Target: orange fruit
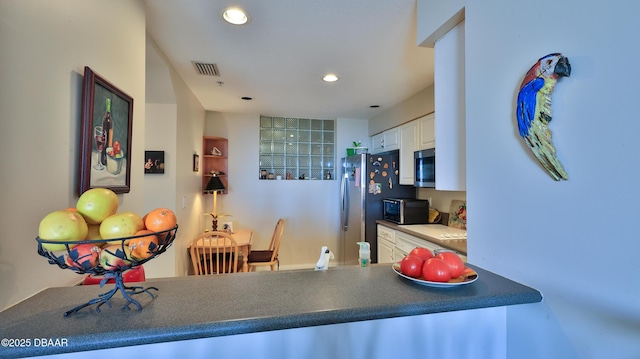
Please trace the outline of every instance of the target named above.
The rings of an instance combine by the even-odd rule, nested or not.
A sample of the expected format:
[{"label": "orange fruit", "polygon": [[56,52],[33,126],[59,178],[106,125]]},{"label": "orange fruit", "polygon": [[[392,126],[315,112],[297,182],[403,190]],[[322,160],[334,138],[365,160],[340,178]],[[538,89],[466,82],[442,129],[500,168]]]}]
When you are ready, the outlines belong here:
[{"label": "orange fruit", "polygon": [[131,257],[137,261],[145,259],[150,257],[157,251],[158,247],[158,238],[155,233],[149,230],[141,230],[137,232],[136,231],[135,236],[147,235],[142,237],[132,238],[129,242],[128,246],[131,251]]},{"label": "orange fruit", "polygon": [[175,227],[177,223],[177,219],[175,213],[171,209],[165,208],[156,208],[145,215],[143,221],[144,219],[145,228],[150,231],[157,232],[165,231],[171,229]]}]

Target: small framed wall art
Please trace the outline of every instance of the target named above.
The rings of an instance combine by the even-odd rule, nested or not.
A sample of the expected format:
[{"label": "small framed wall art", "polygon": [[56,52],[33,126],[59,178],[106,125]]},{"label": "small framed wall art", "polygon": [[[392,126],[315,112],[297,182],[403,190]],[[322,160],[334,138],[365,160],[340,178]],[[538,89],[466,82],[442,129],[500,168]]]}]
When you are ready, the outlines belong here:
[{"label": "small framed wall art", "polygon": [[144,173],[163,174],[165,168],[164,155],[164,151],[145,151],[145,156]]},{"label": "small framed wall art", "polygon": [[199,156],[198,154],[194,154],[193,157],[193,172],[198,172],[199,170]]}]

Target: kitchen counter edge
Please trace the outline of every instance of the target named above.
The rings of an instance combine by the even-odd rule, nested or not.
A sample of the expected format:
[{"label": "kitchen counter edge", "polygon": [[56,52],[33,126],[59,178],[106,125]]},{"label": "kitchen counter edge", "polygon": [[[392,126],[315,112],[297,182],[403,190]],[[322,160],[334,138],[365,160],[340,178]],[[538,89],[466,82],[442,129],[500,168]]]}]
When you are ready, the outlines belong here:
[{"label": "kitchen counter edge", "polygon": [[242,273],[218,276],[153,279],[141,284],[159,288],[156,298],[152,300],[144,296],[138,298],[143,302],[143,310],[120,311],[123,301],[120,293],[111,308],[104,306],[100,314],[90,307],[63,318],[63,312],[108,289],[96,285],[46,289],[0,313],[0,335],[4,338],[64,338],[67,346],[34,347],[12,348],[4,346],[0,349],[0,357],[13,358],[74,352],[250,333],[436,313],[541,302],[542,296],[539,291],[471,265],[479,274],[478,280],[470,284],[453,288],[432,288],[416,284],[396,275],[389,264],[374,264],[367,268],[354,266],[330,268],[326,271],[302,270]]}]

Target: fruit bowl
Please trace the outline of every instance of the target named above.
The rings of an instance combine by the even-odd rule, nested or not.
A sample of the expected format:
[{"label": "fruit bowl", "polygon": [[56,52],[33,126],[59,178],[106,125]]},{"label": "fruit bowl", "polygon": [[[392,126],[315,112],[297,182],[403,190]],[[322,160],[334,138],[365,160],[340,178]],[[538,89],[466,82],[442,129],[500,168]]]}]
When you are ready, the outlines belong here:
[{"label": "fruit bowl", "polygon": [[[64,313],[65,317],[93,304],[97,304],[96,311],[100,313],[100,307],[105,303],[111,308],[110,299],[119,290],[128,303],[123,306],[123,310],[128,309],[131,304],[135,305],[138,310],[142,310],[141,304],[130,296],[146,292],[152,299],[156,297],[149,290],[159,290],[154,287],[124,286],[123,273],[128,270],[139,266],[165,252],[172,244],[176,236],[178,225],[168,230],[121,238],[93,240],[71,241],[60,241],[46,240],[36,237],[38,244],[38,253],[48,259],[49,264],[56,265],[62,269],[68,269],[80,274],[91,274],[104,277],[99,284],[101,288],[111,279],[115,279],[115,287],[93,299]],[[144,251],[136,250],[134,245],[132,250],[129,245],[132,241],[136,243],[143,243],[148,244]],[[52,245],[60,245],[65,248],[59,251],[47,249]],[[157,242],[143,240],[156,235]]]}]

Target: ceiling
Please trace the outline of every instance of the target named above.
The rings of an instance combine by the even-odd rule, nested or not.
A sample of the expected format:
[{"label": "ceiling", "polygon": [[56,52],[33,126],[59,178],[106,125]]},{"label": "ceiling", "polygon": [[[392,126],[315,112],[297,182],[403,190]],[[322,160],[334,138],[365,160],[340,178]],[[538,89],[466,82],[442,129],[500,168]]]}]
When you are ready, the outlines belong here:
[{"label": "ceiling", "polygon": [[[377,1],[365,0],[279,0],[275,1],[255,0],[146,0],[148,33],[206,110],[233,113],[247,113],[289,117],[369,119],[433,84],[433,49],[417,47],[416,42],[416,0]],[[221,19],[221,10],[233,5],[243,8],[250,15],[250,22],[242,26],[228,24]],[[216,64],[220,76],[199,75],[192,62]],[[335,73],[340,79],[333,83],[325,83],[321,78],[328,73]],[[241,100],[242,96],[251,97],[251,101]]]}]

